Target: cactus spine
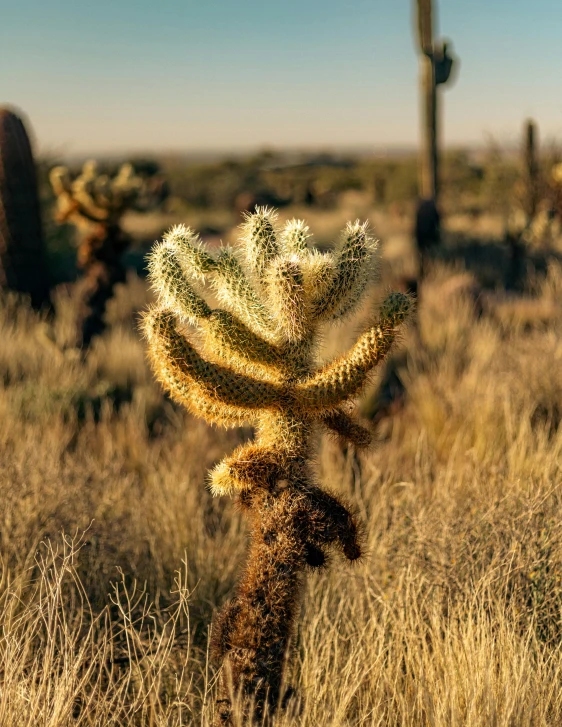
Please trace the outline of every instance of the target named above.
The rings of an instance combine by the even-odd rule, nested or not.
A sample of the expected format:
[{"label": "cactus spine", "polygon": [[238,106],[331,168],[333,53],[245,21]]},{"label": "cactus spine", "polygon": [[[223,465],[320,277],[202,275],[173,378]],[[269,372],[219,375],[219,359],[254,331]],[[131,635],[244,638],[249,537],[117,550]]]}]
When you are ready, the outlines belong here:
[{"label": "cactus spine", "polygon": [[[272,713],[280,702],[283,666],[289,648],[303,579],[306,568],[323,566],[329,549],[336,547],[351,562],[361,555],[356,519],[339,498],[318,487],[310,465],[312,432],[317,424],[362,447],[370,442],[370,433],[353,419],[347,402],[360,392],[375,366],[384,359],[396,338],[397,330],[412,309],[412,299],[398,292],[387,297],[373,326],[363,334],[346,355],[317,369],[313,364],[320,323],[340,319],[358,306],[371,276],[376,245],[365,224],[348,222],[336,253],[321,253],[309,246],[309,230],[302,221],[291,221],[279,230],[275,212],[259,207],[244,222],[239,246],[211,256],[188,227],[174,227],[151,252],[149,270],[159,303],[143,317],[149,357],[157,377],[174,399],[211,423],[232,427],[250,422],[256,428],[255,440],[238,448],[213,469],[210,485],[214,495],[235,495],[250,521],[251,533],[247,565],[233,600],[223,610],[214,626],[214,655],[222,665],[215,724],[232,724],[232,696],[238,694],[244,704],[253,699],[257,718]],[[226,309],[212,310],[201,295],[207,285]],[[186,323],[198,329],[197,347],[183,333]]]},{"label": "cactus spine", "polygon": [[78,342],[86,349],[94,337],[105,329],[104,317],[106,305],[112,296],[115,285],[125,280],[125,268],[122,261],[123,254],[130,242],[121,225],[122,216],[128,209],[145,210],[161,199],[162,183],[159,179],[148,180],[136,174],[131,164],[124,164],[113,178],[98,173],[96,161],[87,161],[81,172],[73,178],[66,167],[60,166],[52,169],[50,175],[51,185],[57,199],[57,222],[72,222],[77,228],[81,238],[78,251],[78,266],[84,270],[82,301],[78,324]]},{"label": "cactus spine", "polygon": [[49,283],[41,220],[36,173],[30,142],[21,118],[9,109],[0,109],[0,288],[5,288],[29,295],[33,306],[38,309],[49,302]]}]

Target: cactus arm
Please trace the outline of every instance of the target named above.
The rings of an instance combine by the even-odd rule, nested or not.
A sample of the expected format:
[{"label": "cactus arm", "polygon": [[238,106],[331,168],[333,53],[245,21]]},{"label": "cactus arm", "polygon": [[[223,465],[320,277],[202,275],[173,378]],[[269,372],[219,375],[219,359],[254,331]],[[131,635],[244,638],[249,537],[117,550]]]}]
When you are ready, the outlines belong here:
[{"label": "cactus arm", "polygon": [[163,238],[163,243],[169,246],[174,252],[183,270],[185,275],[192,276],[201,281],[204,281],[207,275],[215,270],[216,266],[216,262],[212,256],[205,251],[198,235],[189,228],[183,225],[175,225]]},{"label": "cactus arm", "polygon": [[357,422],[350,416],[340,409],[323,415],[320,422],[331,432],[335,434],[359,448],[363,448],[369,446],[372,442],[373,437],[370,431]]},{"label": "cactus arm", "polygon": [[65,193],[70,195],[71,181],[69,171],[65,166],[56,166],[51,169],[49,173],[49,178],[53,191],[57,197]]},{"label": "cactus arm", "polygon": [[[304,284],[307,300],[314,301],[319,301],[323,299],[332,284],[336,269],[336,261],[333,253],[322,253],[315,250],[312,250],[302,258],[302,263],[304,278]],[[313,302],[312,309],[313,316],[317,313],[317,306]]]},{"label": "cactus arm", "polygon": [[349,509],[337,496],[313,485],[305,485],[299,492],[306,516],[301,519],[307,524],[302,534],[304,539],[321,551],[327,546],[334,545],[340,548],[346,558],[351,561],[358,559],[361,555],[359,532],[356,519]]},{"label": "cactus arm", "polygon": [[253,332],[232,314],[220,309],[212,310],[204,300],[194,290],[186,278],[177,248],[165,240],[154,248],[149,257],[149,275],[161,308],[173,311],[180,320],[201,327],[206,333],[205,341],[208,349],[226,363],[230,363],[234,357],[243,363],[256,363],[271,367],[280,362],[280,354],[272,345]]},{"label": "cactus arm", "polygon": [[99,223],[99,216],[94,216],[89,213],[89,201],[86,208],[74,197],[72,181],[68,169],[63,166],[58,166],[51,169],[49,174],[49,178],[57,203],[57,221],[64,222],[77,215],[82,216],[88,220],[95,223]]},{"label": "cactus arm", "polygon": [[271,489],[275,484],[276,480],[286,476],[280,449],[274,446],[262,445],[255,442],[240,445],[231,455],[220,462],[211,473],[210,482],[210,488],[213,496],[230,495],[257,487]]},{"label": "cactus arm", "polygon": [[308,250],[307,243],[311,236],[309,229],[303,220],[292,219],[286,222],[280,236],[280,246],[282,250],[288,253],[302,253]]},{"label": "cactus arm", "polygon": [[377,326],[371,329],[363,335],[351,350],[343,357],[322,368],[313,376],[296,386],[296,394],[301,405],[304,410],[329,410],[336,407],[347,399],[358,394],[365,384],[371,371],[384,357],[388,352],[394,340],[394,331]]},{"label": "cactus arm", "polygon": [[336,263],[336,269],[332,280],[320,298],[316,300],[315,314],[318,319],[334,319],[345,315],[353,310],[359,301],[369,281],[370,271],[370,260],[377,248],[377,242],[369,235],[367,223],[361,224],[357,221],[353,223],[348,223],[344,231]]},{"label": "cactus arm", "polygon": [[72,192],[72,196],[78,205],[80,212],[93,221],[100,222],[106,221],[110,215],[110,210],[106,207],[102,207],[96,203],[89,189],[89,184],[83,178],[79,177],[73,182]]},{"label": "cactus arm", "polygon": [[194,290],[186,278],[175,247],[165,240],[154,248],[148,259],[149,278],[156,293],[161,307],[173,311],[180,320],[195,325],[202,319],[208,318],[211,314],[211,309],[203,299]]},{"label": "cactus arm", "polygon": [[269,305],[279,326],[281,336],[289,342],[302,340],[308,331],[307,308],[302,270],[298,260],[291,257],[280,257],[268,267],[266,279],[266,287],[268,295]]},{"label": "cactus arm", "polygon": [[241,318],[250,328],[263,335],[272,332],[274,326],[271,316],[250,285],[239,262],[230,249],[224,248],[217,258],[215,272],[211,280],[212,285],[220,302]]},{"label": "cactus arm", "polygon": [[278,349],[256,334],[229,312],[221,309],[214,309],[206,319],[200,322],[200,326],[204,329],[206,336],[206,345],[213,353],[225,362],[236,361],[240,364],[256,364],[277,370],[281,360],[281,354]]},{"label": "cactus arm", "polygon": [[[263,428],[271,428],[271,422],[267,422],[267,417],[259,417],[256,427],[258,433],[256,440],[239,446],[231,455],[223,460],[216,466],[211,475],[211,489],[214,495],[234,494],[256,488],[273,490],[281,479],[293,483],[306,482],[308,478],[306,461],[303,452],[297,453],[290,437],[283,440],[276,436],[264,439]],[[278,417],[278,424],[282,423],[283,417]],[[303,443],[299,442],[297,448],[302,448]],[[297,426],[298,431],[303,429]]]},{"label": "cactus arm", "polygon": [[244,248],[246,265],[248,269],[259,283],[267,266],[278,253],[278,246],[275,225],[277,218],[277,213],[266,207],[257,207],[254,214],[247,214],[241,229],[241,241]]},{"label": "cactus arm", "polygon": [[158,335],[158,323],[155,319],[156,310],[149,311],[145,315],[142,322],[142,328],[148,343],[147,350],[149,361],[157,379],[174,400],[185,407],[194,415],[200,416],[210,423],[226,427],[236,427],[255,422],[255,412],[218,403],[203,390],[187,378],[183,374],[169,357],[166,339]]},{"label": "cactus arm", "polygon": [[238,427],[253,423],[252,412],[243,411],[238,408],[219,405],[205,394],[205,392],[189,384],[166,359],[161,356],[159,350],[156,346],[150,346],[148,352],[149,359],[156,378],[174,401],[183,406],[191,413],[196,416],[201,417],[209,423],[227,428]]},{"label": "cactus arm", "polygon": [[191,344],[176,330],[172,316],[169,312],[154,310],[146,314],[144,321],[144,329],[150,347],[156,345],[165,360],[166,371],[174,371],[174,381],[179,381],[183,390],[192,389],[202,392],[205,397],[216,403],[245,410],[273,407],[282,403],[285,398],[280,387],[241,375],[226,367],[219,366],[203,359]]},{"label": "cactus arm", "polygon": [[331,410],[347,399],[356,395],[365,384],[371,371],[387,354],[395,339],[397,326],[406,318],[412,307],[412,299],[406,294],[394,293],[388,297],[381,308],[378,324],[363,334],[347,354],[323,367],[308,379],[296,385],[295,396],[304,410]]}]

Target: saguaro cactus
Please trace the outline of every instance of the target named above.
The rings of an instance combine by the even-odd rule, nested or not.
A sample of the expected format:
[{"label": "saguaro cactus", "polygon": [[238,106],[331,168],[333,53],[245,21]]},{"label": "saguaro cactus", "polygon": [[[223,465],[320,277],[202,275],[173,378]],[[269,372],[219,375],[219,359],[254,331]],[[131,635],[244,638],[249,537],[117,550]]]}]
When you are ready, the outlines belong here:
[{"label": "saguaro cactus", "polygon": [[[312,432],[317,424],[362,447],[370,442],[370,433],[352,418],[348,400],[359,393],[376,365],[384,359],[396,338],[397,330],[412,308],[412,299],[397,292],[387,297],[373,326],[364,333],[346,355],[319,368],[313,366],[320,323],[342,319],[360,303],[372,272],[376,244],[364,224],[348,223],[336,252],[321,253],[309,246],[308,226],[294,219],[278,230],[274,211],[259,207],[244,222],[238,248],[224,248],[216,257],[209,254],[191,229],[181,226],[173,228],[150,254],[150,277],[158,298],[157,306],[145,313],[144,324],[150,360],[158,379],[176,400],[207,421],[229,427],[252,423],[257,435],[217,465],[210,478],[214,495],[235,495],[252,523],[248,562],[234,598],[222,611],[214,627],[214,654],[222,664],[216,724],[231,724],[232,695],[253,701],[257,718],[273,712],[280,701],[283,666],[289,647],[304,574],[308,568],[324,565],[328,548],[337,547],[350,562],[362,554],[355,517],[337,496],[322,490],[316,482],[310,464]],[[200,294],[208,284],[225,308],[212,309]],[[197,348],[182,332],[188,324],[199,330]]]},{"label": "saguaro cactus", "polygon": [[30,142],[21,118],[9,109],[0,109],[0,286],[29,295],[33,306],[38,309],[49,302],[49,282],[41,221],[36,172]]},{"label": "saguaro cactus", "polygon": [[537,147],[537,129],[534,120],[527,120],[524,129],[524,182],[523,205],[528,224],[530,224],[536,215],[540,195],[539,180],[539,169]]},{"label": "saguaro cactus", "polygon": [[135,174],[132,164],[124,164],[113,178],[98,173],[96,161],[88,161],[84,165],[81,173],[72,178],[67,168],[62,166],[52,168],[50,175],[50,181],[57,198],[57,222],[69,221],[78,228],[81,239],[78,252],[78,264],[85,272],[82,306],[78,320],[79,342],[86,349],[93,337],[101,333],[105,328],[104,317],[106,304],[112,296],[115,285],[125,280],[125,269],[121,257],[131,241],[121,227],[122,216],[128,209],[145,210],[160,201],[164,187],[161,179],[149,179]]},{"label": "saguaro cactus", "polygon": [[422,257],[426,249],[439,240],[439,125],[438,86],[446,84],[450,79],[454,61],[445,42],[435,43],[434,38],[434,14],[431,0],[416,0],[417,32],[420,55],[420,83],[422,146],[420,157],[420,204],[418,209],[416,225],[416,238]]}]

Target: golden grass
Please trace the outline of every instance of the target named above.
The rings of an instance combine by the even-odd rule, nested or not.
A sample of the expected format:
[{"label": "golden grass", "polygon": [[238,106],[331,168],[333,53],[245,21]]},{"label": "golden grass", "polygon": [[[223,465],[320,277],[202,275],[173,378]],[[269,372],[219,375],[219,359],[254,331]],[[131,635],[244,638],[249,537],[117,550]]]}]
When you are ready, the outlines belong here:
[{"label": "golden grass", "polygon": [[[419,333],[408,331],[402,376],[409,392],[406,405],[385,428],[375,451],[358,456],[328,440],[318,441],[317,464],[323,482],[352,498],[366,526],[368,556],[353,569],[334,558],[329,569],[309,577],[297,634],[297,655],[287,674],[300,696],[281,724],[330,727],[369,725],[413,727],[562,725],[562,426],[562,316],[555,305],[546,318],[488,313],[478,319],[464,290],[443,294],[448,269],[437,267],[421,293]],[[250,433],[213,431],[164,400],[145,366],[143,346],[134,327],[135,311],[147,300],[143,282],[131,278],[110,309],[111,326],[84,361],[66,349],[74,301],[60,294],[54,328],[6,296],[0,307],[0,719],[1,727],[152,726],[208,725],[216,678],[207,651],[211,617],[233,589],[246,544],[242,522],[228,500],[213,500],[205,487],[207,469]],[[534,296],[542,304],[560,299],[562,271],[553,268]],[[329,349],[345,347],[347,330],[342,327]]]}]

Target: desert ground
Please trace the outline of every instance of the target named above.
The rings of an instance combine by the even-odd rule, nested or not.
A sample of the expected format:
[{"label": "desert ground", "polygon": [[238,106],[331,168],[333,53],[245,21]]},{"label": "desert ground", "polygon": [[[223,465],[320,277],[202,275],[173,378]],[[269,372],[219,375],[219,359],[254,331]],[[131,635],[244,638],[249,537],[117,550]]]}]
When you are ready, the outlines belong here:
[{"label": "desert ground", "polygon": [[[357,406],[376,432],[376,446],[361,452],[319,435],[315,461],[320,481],[353,502],[363,526],[367,554],[352,568],[335,554],[327,567],[308,576],[287,679],[298,695],[277,724],[307,727],[553,727],[562,723],[562,270],[557,243],[528,242],[516,288],[504,290],[509,251],[502,240],[503,218],[494,205],[480,214],[458,204],[450,189],[442,250],[435,255],[419,288],[416,318]],[[205,229],[210,244],[235,239],[237,213],[177,206],[162,215],[128,217],[127,229],[140,240],[126,285],[119,286],[107,312],[108,328],[85,355],[71,345],[78,286],[62,282],[54,292],[55,315],[32,312],[25,301],[5,292],[0,306],[0,726],[80,727],[208,725],[212,715],[216,672],[208,654],[212,617],[233,591],[247,546],[244,520],[228,498],[213,498],[206,486],[208,469],[253,432],[213,429],[173,404],[154,381],[138,327],[139,315],[151,298],[141,262],[148,245],[167,225],[180,221]],[[360,191],[348,190],[332,206],[284,206],[281,217],[304,217],[321,245],[328,245],[347,219],[369,219],[382,248],[378,280],[368,301],[349,324],[326,330],[323,359],[344,351],[373,316],[384,293],[417,273],[408,202],[377,206]]]}]

